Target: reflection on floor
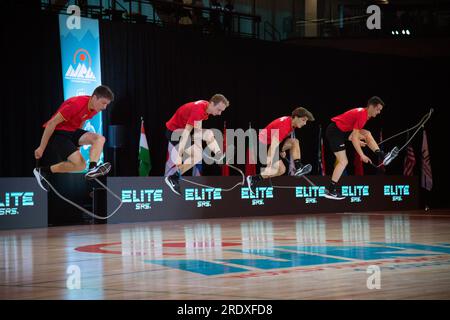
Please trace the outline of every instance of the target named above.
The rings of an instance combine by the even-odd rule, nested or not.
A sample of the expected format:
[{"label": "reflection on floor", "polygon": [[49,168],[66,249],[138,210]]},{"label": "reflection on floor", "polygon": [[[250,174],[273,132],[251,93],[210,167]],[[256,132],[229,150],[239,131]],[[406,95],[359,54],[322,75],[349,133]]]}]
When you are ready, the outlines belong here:
[{"label": "reflection on floor", "polygon": [[450,299],[450,215],[425,215],[421,212],[404,213],[342,214],[283,216],[246,219],[220,219],[160,222],[133,224],[80,226],[0,232],[0,299],[417,299]]}]

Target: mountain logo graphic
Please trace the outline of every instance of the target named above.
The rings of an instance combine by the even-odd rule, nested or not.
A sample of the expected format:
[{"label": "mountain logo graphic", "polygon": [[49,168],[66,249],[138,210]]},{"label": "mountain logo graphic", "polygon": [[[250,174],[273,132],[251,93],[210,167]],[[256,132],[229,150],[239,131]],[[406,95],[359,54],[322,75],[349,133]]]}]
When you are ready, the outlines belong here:
[{"label": "mountain logo graphic", "polygon": [[85,49],[79,48],[75,53],[73,57],[73,64],[70,65],[65,74],[65,79],[80,82],[88,83],[96,81],[96,77],[92,69],[92,60],[89,52]]}]

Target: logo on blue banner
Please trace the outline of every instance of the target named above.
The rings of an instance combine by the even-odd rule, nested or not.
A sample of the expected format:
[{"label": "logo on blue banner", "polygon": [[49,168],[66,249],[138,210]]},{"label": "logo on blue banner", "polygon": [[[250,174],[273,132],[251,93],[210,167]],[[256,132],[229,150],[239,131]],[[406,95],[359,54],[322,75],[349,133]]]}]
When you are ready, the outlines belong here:
[{"label": "logo on blue banner", "polygon": [[[93,19],[84,18],[80,18],[80,24],[81,28],[75,28],[69,29],[66,23],[70,16],[60,14],[59,19],[61,50],[63,86],[64,90],[64,99],[82,95],[91,95],[95,88],[101,84],[101,65],[100,54],[99,31],[98,21]],[[87,131],[96,133],[103,134],[102,121],[102,117],[101,112],[91,119],[86,121],[83,129]],[[80,150],[86,161],[89,162],[89,152],[90,146],[83,146]],[[99,162],[103,162],[103,154],[102,152]]]}]

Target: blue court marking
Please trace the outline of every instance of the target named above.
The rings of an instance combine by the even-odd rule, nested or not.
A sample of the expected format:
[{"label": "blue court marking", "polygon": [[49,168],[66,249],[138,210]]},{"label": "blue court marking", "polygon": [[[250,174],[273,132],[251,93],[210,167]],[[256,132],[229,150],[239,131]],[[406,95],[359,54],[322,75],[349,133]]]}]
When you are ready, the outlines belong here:
[{"label": "blue court marking", "polygon": [[450,254],[450,248],[432,245],[428,245],[412,243],[383,243],[371,242],[374,244],[381,244],[383,245],[397,247],[407,249],[411,249],[427,251],[435,252],[440,253]]},{"label": "blue court marking", "polygon": [[213,275],[219,275],[231,273],[242,272],[246,272],[250,270],[236,267],[228,266],[218,263],[200,260],[144,260],[145,263],[155,264],[181,270],[210,276]]},{"label": "blue court marking", "polygon": [[285,261],[280,261],[268,259],[223,259],[219,261],[261,269],[270,269],[289,268],[301,266],[319,265],[326,264],[330,264],[348,262],[348,260],[339,259],[337,258],[323,257],[315,255],[288,252],[277,250],[264,250],[258,249],[238,250],[233,249],[228,251],[239,252],[245,254],[251,254],[268,257]]},{"label": "blue court marking", "polygon": [[312,254],[319,254],[351,259],[364,260],[374,260],[398,258],[428,256],[431,254],[422,254],[418,253],[414,254],[410,253],[400,253],[405,250],[398,248],[378,247],[356,246],[277,246],[277,248],[306,252]]}]

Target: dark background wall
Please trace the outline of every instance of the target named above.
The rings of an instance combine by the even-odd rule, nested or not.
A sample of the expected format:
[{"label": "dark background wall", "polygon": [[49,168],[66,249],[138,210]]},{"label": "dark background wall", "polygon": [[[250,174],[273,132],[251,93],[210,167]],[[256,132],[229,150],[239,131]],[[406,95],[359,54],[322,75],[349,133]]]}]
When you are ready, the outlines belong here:
[{"label": "dark background wall", "polygon": [[[371,95],[380,95],[387,104],[382,116],[369,122],[368,127],[377,138],[381,127],[385,138],[414,124],[432,106],[436,112],[427,127],[435,186],[432,194],[428,195],[432,206],[448,206],[449,201],[445,194],[449,171],[445,158],[448,135],[446,125],[449,118],[446,95],[448,87],[449,62],[443,58],[408,58],[341,51],[333,49],[294,46],[253,40],[206,37],[186,32],[159,29],[151,25],[141,25],[101,22],[102,81],[113,89],[117,97],[104,114],[106,125],[124,125],[126,129],[126,146],[117,153],[117,175],[128,176],[137,175],[140,116],[144,117],[153,166],[151,175],[163,175],[167,146],[164,136],[165,123],[179,106],[185,102],[208,98],[215,93],[224,93],[232,103],[222,117],[208,120],[204,126],[222,128],[225,119],[229,128],[247,128],[250,121],[255,128],[262,128],[274,118],[289,114],[296,106],[305,106],[313,112],[318,121],[296,132],[301,139],[304,162],[316,164],[318,126],[327,126],[331,117],[352,107],[364,106]],[[56,17],[35,16],[36,28],[27,28],[19,21],[2,29],[8,45],[6,68],[9,80],[3,94],[0,136],[2,155],[0,162],[0,176],[30,176],[34,164],[33,153],[39,142],[42,133],[41,126],[51,115],[62,101],[62,93],[58,29]],[[402,172],[403,155],[388,169],[387,174],[397,174]],[[414,142],[419,173],[421,133]],[[328,172],[331,173],[333,162],[332,155],[327,152]],[[218,167],[208,167],[206,174],[219,174]],[[375,174],[374,169],[365,166],[367,174]],[[107,148],[107,158],[111,159],[111,150]]]},{"label": "dark background wall", "polygon": [[42,135],[41,126],[52,114],[61,103],[63,99],[61,61],[61,55],[59,43],[58,17],[45,15],[30,11],[22,11],[18,13],[11,11],[0,20],[2,55],[0,64],[2,72],[0,127],[0,176],[14,177],[31,176],[33,167],[35,166],[34,151],[39,144]]}]

